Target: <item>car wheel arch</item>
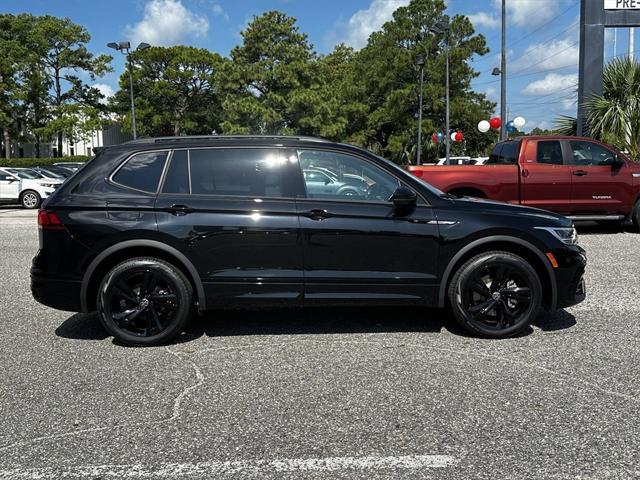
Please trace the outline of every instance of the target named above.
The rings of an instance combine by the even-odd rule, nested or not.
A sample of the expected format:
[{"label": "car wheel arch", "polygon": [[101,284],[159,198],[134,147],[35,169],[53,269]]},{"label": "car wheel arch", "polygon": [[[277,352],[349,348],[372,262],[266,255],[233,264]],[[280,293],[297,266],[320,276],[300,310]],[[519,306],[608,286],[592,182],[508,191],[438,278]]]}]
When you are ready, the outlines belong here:
[{"label": "car wheel arch", "polygon": [[99,276],[100,272],[106,273],[108,269],[126,258],[142,256],[155,256],[171,263],[182,270],[191,282],[195,292],[199,311],[204,311],[206,307],[206,298],[201,278],[194,265],[182,252],[171,246],[161,242],[152,240],[139,239],[125,241],[111,246],[103,251],[91,262],[86,270],[82,280],[80,297],[82,312],[86,313],[93,310],[98,286],[100,282]]},{"label": "car wheel arch", "polygon": [[477,198],[488,198],[488,195],[483,191],[475,187],[456,187],[448,190],[447,194],[448,193],[456,195],[472,197]]},{"label": "car wheel arch", "polygon": [[438,302],[438,307],[442,308],[446,307],[446,294],[450,281],[458,268],[471,257],[487,251],[502,250],[521,256],[531,263],[540,276],[544,295],[544,306],[553,311],[557,309],[557,285],[553,269],[544,255],[532,244],[519,238],[504,235],[481,238],[470,243],[458,251],[449,261],[443,273],[439,289]]}]

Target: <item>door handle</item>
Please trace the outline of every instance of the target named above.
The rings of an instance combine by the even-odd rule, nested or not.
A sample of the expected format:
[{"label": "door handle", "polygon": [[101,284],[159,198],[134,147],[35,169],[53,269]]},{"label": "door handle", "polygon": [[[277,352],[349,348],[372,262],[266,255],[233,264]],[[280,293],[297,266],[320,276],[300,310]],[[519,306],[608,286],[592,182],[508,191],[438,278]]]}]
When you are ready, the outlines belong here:
[{"label": "door handle", "polygon": [[303,217],[304,216],[311,219],[311,220],[320,221],[328,218],[332,216],[331,215],[327,210],[321,209],[314,209],[307,212],[303,213]]},{"label": "door handle", "polygon": [[184,205],[179,205],[175,204],[170,207],[166,210],[170,213],[177,216],[183,216],[190,212],[191,210],[188,206]]},{"label": "door handle", "polygon": [[574,177],[575,176],[584,176],[588,175],[588,172],[583,170],[577,170],[573,172]]}]

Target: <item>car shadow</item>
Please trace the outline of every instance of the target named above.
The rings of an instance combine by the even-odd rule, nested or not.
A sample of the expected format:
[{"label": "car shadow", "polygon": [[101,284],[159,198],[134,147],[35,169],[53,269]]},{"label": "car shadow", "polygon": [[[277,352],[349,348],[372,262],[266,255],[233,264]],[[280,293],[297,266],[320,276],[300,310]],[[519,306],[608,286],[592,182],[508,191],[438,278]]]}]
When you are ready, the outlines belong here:
[{"label": "car shadow", "polygon": [[[330,307],[326,308],[316,307],[303,309],[294,308],[261,310],[215,310],[193,318],[185,332],[175,339],[170,344],[188,343],[204,336],[211,337],[299,335],[378,333],[441,333],[443,329],[457,336],[473,338],[456,323],[448,311],[435,309],[412,307]],[[75,340],[104,340],[109,336],[100,323],[96,314],[73,314],[54,331],[60,337]],[[532,324],[545,332],[551,332],[572,328],[576,323],[575,317],[564,311],[540,315]],[[528,327],[516,337],[525,337],[534,332],[534,328]]]}]

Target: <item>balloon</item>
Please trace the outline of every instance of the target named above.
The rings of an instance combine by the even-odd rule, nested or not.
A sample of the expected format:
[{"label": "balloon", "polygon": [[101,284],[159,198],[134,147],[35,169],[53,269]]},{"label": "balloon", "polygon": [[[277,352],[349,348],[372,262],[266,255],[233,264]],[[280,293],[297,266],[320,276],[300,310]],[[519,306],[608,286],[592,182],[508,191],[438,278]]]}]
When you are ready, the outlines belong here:
[{"label": "balloon", "polygon": [[438,132],[437,135],[438,138],[438,142],[441,142],[444,138],[444,134],[440,132]]},{"label": "balloon", "polygon": [[492,117],[490,120],[490,127],[495,130],[499,129],[501,127],[502,123],[501,119],[498,117]]},{"label": "balloon", "polygon": [[450,137],[452,141],[456,142],[456,137],[458,132],[452,132]]},{"label": "balloon", "polygon": [[511,120],[509,123],[508,121],[506,128],[507,132],[512,134],[513,133],[517,132],[518,130],[514,124],[513,120],[512,122]]},{"label": "balloon", "polygon": [[482,121],[478,123],[478,130],[482,133],[487,133],[491,128],[491,126],[489,122],[485,120]]},{"label": "balloon", "polygon": [[522,117],[518,116],[520,117],[516,117],[513,121],[514,126],[519,129],[523,128],[526,124],[526,120]]},{"label": "balloon", "polygon": [[464,140],[464,134],[461,132],[457,132],[455,135],[455,141],[459,142],[463,142]]},{"label": "balloon", "polygon": [[438,134],[434,132],[431,137],[432,142],[434,143],[438,143],[439,139],[438,138]]}]

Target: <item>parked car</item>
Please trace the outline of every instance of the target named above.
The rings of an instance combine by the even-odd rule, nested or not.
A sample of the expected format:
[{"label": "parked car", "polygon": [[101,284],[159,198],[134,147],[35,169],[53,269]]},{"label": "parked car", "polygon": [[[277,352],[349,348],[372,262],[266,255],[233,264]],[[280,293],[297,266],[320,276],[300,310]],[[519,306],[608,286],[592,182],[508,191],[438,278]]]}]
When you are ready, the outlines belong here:
[{"label": "parked car", "polygon": [[42,174],[51,178],[55,178],[64,179],[70,177],[73,173],[75,171],[68,168],[52,165],[48,165],[44,167],[37,166],[32,168]]},{"label": "parked car", "polygon": [[0,168],[0,203],[6,203],[10,204],[19,203],[25,208],[33,209],[38,208],[41,204],[43,199],[47,198],[62,182],[60,180],[45,178],[38,174],[27,169]]},{"label": "parked car", "polygon": [[[31,288],[35,300],[59,310],[96,312],[105,329],[122,343],[133,345],[153,345],[167,342],[183,331],[193,309],[201,312],[222,307],[330,305],[410,305],[450,307],[456,320],[471,333],[492,338],[508,337],[524,330],[543,308],[553,310],[573,305],[585,299],[583,275],[587,260],[570,219],[524,206],[446,195],[392,163],[360,148],[305,137],[228,137],[219,136],[143,139],[105,148],[47,199],[39,214],[40,248],[31,268]],[[317,193],[300,160],[312,157],[328,159],[345,172],[357,172],[371,182],[365,196],[344,196],[338,191]]]},{"label": "parked car", "polygon": [[498,143],[485,165],[461,167],[451,166],[440,167],[418,166],[408,167],[413,174],[445,192],[457,195],[491,199],[541,208],[565,215],[574,220],[588,220],[606,222],[633,221],[640,229],[640,164],[633,162],[624,154],[605,144],[586,138],[554,136],[526,137]]},{"label": "parked car", "polygon": [[364,183],[354,185],[352,182],[345,181],[341,181],[336,177],[332,176],[328,173],[318,169],[304,169],[303,173],[308,192],[314,194],[317,198],[328,197],[332,198],[339,197],[360,197],[365,198],[369,187]]},{"label": "parked car", "polygon": [[[472,161],[471,157],[466,156],[458,157],[453,156],[449,158],[450,162],[450,165],[467,165]],[[435,164],[438,166],[442,166],[447,165],[447,161],[446,157],[438,160],[439,161]]]},{"label": "parked car", "polygon": [[73,170],[71,171],[75,171],[82,167],[85,164],[82,162],[56,162],[58,163],[54,163],[54,166],[67,168]]}]

